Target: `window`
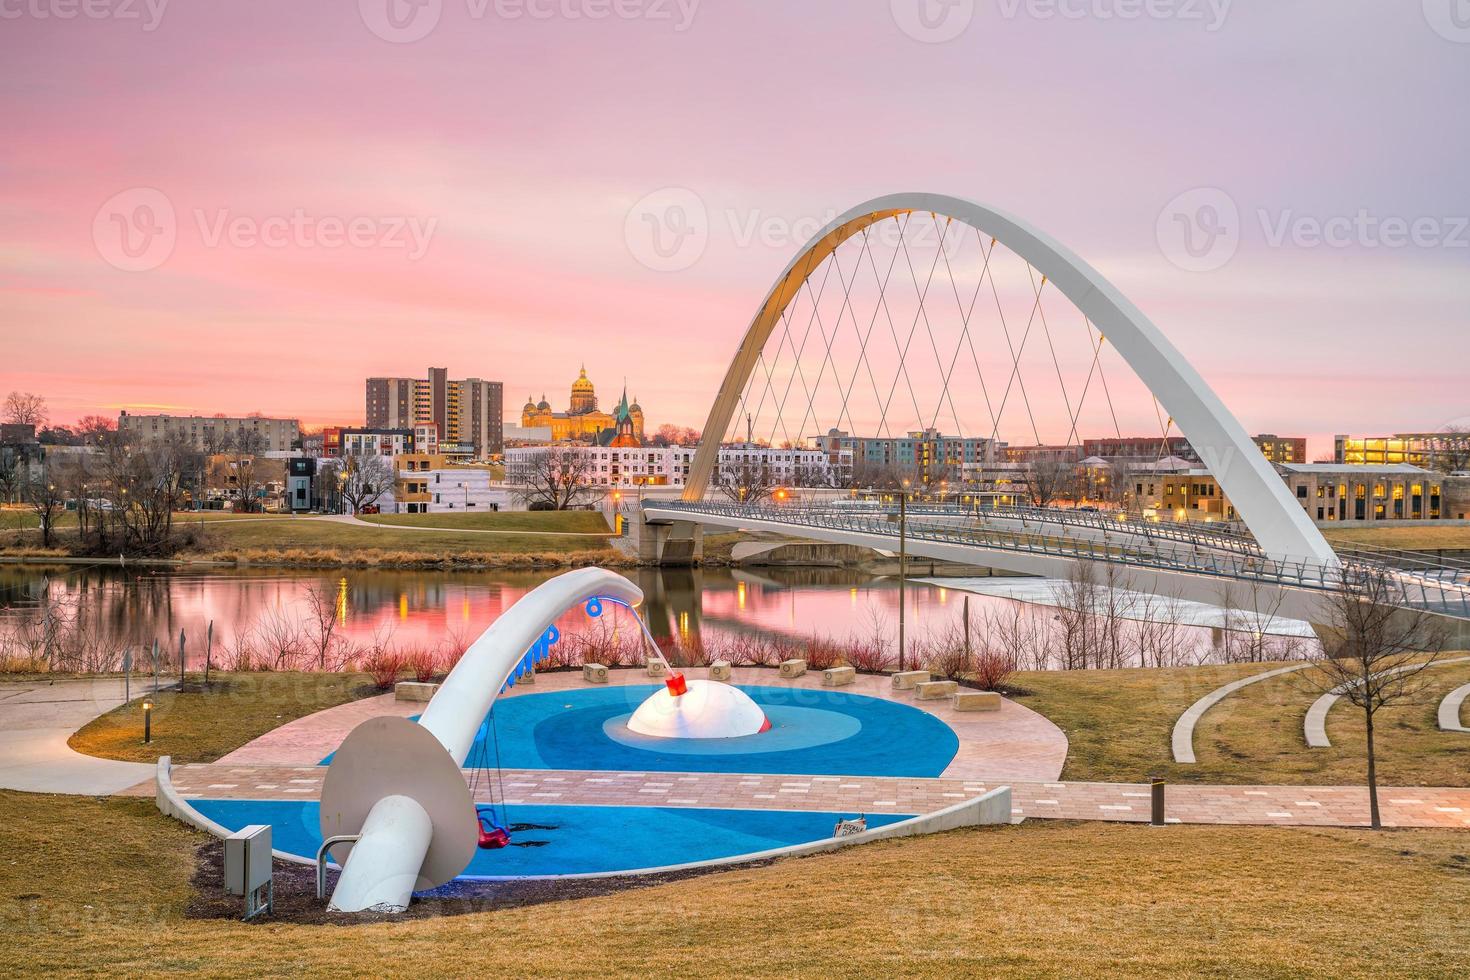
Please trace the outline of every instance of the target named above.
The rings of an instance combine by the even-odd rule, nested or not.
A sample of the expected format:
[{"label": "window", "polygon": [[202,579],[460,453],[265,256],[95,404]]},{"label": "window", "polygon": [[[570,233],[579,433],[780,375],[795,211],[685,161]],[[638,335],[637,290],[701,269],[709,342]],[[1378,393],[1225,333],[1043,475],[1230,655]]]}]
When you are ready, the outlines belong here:
[{"label": "window", "polygon": [[1309,489],[1304,485],[1298,485],[1296,488],[1296,494],[1298,498],[1306,499],[1308,495],[1307,490]]}]

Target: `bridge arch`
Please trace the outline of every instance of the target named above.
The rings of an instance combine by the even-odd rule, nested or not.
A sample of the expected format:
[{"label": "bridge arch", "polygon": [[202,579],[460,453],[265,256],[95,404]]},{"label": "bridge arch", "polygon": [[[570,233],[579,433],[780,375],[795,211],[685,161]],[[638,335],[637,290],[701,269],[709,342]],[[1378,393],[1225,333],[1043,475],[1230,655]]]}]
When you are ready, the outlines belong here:
[{"label": "bridge arch", "polygon": [[692,462],[683,499],[702,501],[714,474],[721,434],[727,431],[741,395],[775,326],[809,274],[848,239],[880,221],[905,214],[927,212],[964,223],[1004,245],[1041,273],[1095,325],[1169,414],[1205,462],[1265,552],[1273,558],[1304,559],[1320,563],[1336,562],[1336,555],[1249,436],[1211,388],[1162,332],[1109,281],[1064,245],[1018,217],[968,199],[933,193],[907,192],[878,197],[848,210],[819,231],[785,267],[748,326],[715,398],[703,430],[706,436]]}]

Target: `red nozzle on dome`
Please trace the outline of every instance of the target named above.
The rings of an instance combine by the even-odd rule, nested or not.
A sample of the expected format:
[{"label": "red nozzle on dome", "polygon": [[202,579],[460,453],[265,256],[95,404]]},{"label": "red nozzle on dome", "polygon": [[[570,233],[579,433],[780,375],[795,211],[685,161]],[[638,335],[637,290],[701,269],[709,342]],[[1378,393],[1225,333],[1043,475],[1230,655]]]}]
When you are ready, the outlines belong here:
[{"label": "red nozzle on dome", "polygon": [[677,697],[684,695],[688,691],[687,682],[682,672],[676,672],[666,679],[665,683],[667,688],[672,696]]}]

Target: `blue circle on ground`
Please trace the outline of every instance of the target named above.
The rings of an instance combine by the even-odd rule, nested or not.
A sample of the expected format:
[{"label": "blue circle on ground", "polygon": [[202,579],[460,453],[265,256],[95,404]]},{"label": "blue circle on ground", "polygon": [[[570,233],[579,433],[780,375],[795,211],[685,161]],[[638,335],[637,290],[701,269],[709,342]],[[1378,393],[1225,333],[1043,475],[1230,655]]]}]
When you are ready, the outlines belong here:
[{"label": "blue circle on ground", "polygon": [[632,685],[530,694],[498,699],[467,758],[465,767],[673,772],[726,772],[811,775],[938,777],[957,753],[959,742],[954,730],[934,716],[908,705],[882,699],[823,689],[784,687],[740,686],[773,721],[772,731],[730,740],[680,740],[676,743],[642,737],[623,729],[616,738],[608,732],[657,689],[656,685]]}]

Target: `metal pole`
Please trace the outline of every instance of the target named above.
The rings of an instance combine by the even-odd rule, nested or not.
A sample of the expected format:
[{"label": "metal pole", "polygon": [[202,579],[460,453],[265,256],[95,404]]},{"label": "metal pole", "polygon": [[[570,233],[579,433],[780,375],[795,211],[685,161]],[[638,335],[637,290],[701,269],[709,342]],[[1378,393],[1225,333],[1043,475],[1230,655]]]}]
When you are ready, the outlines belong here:
[{"label": "metal pole", "polygon": [[1154,776],[1151,779],[1151,812],[1150,825],[1161,827],[1165,825],[1165,783],[1162,777]]},{"label": "metal pole", "polygon": [[180,685],[183,685],[185,678],[185,631],[181,627],[179,635],[180,680]]},{"label": "metal pole", "polygon": [[898,635],[898,671],[905,671],[906,647],[906,622],[905,618],[906,602],[906,505],[907,491],[905,487],[901,492],[900,505],[899,600]]}]

